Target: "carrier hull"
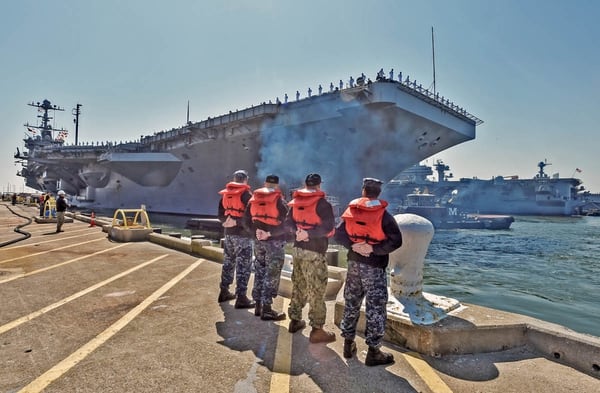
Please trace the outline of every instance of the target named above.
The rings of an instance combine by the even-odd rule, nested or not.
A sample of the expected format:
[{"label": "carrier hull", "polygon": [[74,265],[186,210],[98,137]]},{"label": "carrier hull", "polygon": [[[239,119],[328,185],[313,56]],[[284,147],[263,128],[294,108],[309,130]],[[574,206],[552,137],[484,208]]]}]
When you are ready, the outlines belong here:
[{"label": "carrier hull", "polygon": [[26,184],[41,191],[54,192],[61,188],[71,195],[74,204],[93,209],[133,208],[144,205],[148,211],[190,215],[215,215],[219,198],[218,192],[236,169],[248,170],[252,187],[260,186],[265,175],[271,173],[279,174],[284,191],[300,186],[306,173],[317,172],[324,178],[323,189],[345,203],[354,197],[359,189],[361,178],[369,176],[389,180],[406,168],[432,155],[458,144],[475,138],[475,128],[481,121],[453,104],[436,98],[430,93],[409,84],[387,80],[330,92],[291,102],[272,104],[263,104],[143,137],[139,141],[117,144],[90,143],[69,146],[58,141],[30,138],[24,141],[29,153],[22,156]]}]

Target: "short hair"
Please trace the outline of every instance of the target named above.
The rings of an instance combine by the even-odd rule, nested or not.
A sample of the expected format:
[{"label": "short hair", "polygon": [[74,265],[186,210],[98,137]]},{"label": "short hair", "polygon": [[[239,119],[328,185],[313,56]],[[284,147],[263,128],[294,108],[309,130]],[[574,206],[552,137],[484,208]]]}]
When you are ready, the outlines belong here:
[{"label": "short hair", "polygon": [[308,186],[316,186],[321,184],[322,182],[321,176],[320,175],[315,173],[308,174],[305,180],[305,185]]},{"label": "short hair", "polygon": [[248,179],[248,175],[246,171],[244,170],[237,170],[233,175],[233,180],[236,182],[242,182]]},{"label": "short hair", "polygon": [[380,195],[383,182],[381,180],[374,178],[364,178],[362,188],[365,192],[365,196],[371,198],[376,198]]}]

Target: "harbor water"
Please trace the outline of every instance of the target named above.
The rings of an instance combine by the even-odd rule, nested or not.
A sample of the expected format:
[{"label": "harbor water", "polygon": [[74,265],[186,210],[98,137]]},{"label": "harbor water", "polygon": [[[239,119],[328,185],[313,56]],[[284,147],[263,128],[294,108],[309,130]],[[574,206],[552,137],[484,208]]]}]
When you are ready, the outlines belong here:
[{"label": "harbor water", "polygon": [[453,230],[437,231],[432,240],[426,259],[424,274],[424,291],[457,299],[462,302],[475,304],[526,315],[565,326],[577,332],[600,336],[600,261],[600,217],[533,217],[517,216],[510,229],[502,231],[470,230]]},{"label": "harbor water", "polygon": [[[424,291],[453,298],[460,301],[521,314],[562,325],[575,331],[600,337],[600,246],[600,217],[542,217],[516,216],[510,230],[436,230],[426,258],[424,272]],[[152,225],[162,227],[163,231],[175,231],[189,237],[189,230],[183,229],[187,218],[167,215],[151,215]],[[345,265],[345,261],[340,261],[340,265]]]}]

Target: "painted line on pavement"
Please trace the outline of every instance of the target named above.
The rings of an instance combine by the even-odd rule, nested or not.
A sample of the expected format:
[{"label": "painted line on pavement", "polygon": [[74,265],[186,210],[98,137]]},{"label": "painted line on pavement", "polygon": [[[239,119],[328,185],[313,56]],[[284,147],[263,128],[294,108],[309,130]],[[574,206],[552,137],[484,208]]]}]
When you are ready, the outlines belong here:
[{"label": "painted line on pavement", "polygon": [[202,263],[206,260],[200,259],[195,262],[156,291],[116,322],[83,346],[30,383],[18,392],[21,393],[35,393],[40,392],[57,379],[67,372],[122,329],[150,305]]},{"label": "painted line on pavement", "polygon": [[75,262],[100,254],[128,245],[130,243],[124,243],[117,246],[98,251],[94,253],[85,255],[62,262],[55,265],[44,267],[40,269],[31,271],[28,273],[23,273],[0,280],[0,284],[21,278],[44,272],[48,270],[51,270],[64,265]]},{"label": "painted line on pavement", "polygon": [[[289,323],[289,317],[282,321],[277,321],[277,325],[284,328],[286,332],[282,334],[282,329],[278,329],[279,334],[278,334],[273,363],[273,367],[270,384],[270,392],[285,393],[289,392],[290,388],[290,379],[292,350],[292,344],[293,334],[287,332],[287,329],[285,326],[286,322]],[[289,299],[284,298],[282,309],[287,309],[289,305]]]},{"label": "painted line on pavement", "polygon": [[128,245],[130,243],[124,243],[111,248],[99,251],[72,259],[67,261],[29,272],[25,273],[18,274],[2,280],[0,280],[0,284],[12,281],[17,279],[26,277],[46,271],[68,264],[78,261],[100,254]]},{"label": "painted line on pavement", "polygon": [[87,288],[68,297],[58,301],[39,310],[17,319],[0,327],[0,334],[10,330],[20,325],[61,306],[89,293],[107,284],[125,276],[148,265],[166,257],[168,254],[163,255],[143,263],[109,278],[92,286]]},{"label": "painted line on pavement", "polygon": [[454,393],[445,383],[428,363],[424,361],[420,354],[413,352],[408,352],[401,354],[409,365],[413,368],[423,381],[431,390],[434,393]]},{"label": "painted line on pavement", "polygon": [[[85,233],[87,234],[83,234],[74,236],[65,236],[58,238],[53,239],[44,241],[38,241],[26,244],[22,244],[17,246],[9,247],[4,248],[4,250],[10,250],[27,247],[32,247],[30,246],[36,245],[61,241],[61,242],[65,240],[76,238],[89,236],[89,233]],[[76,231],[69,231],[69,233],[80,232],[83,230],[78,230]]]},{"label": "painted line on pavement", "polygon": [[106,240],[105,236],[102,238],[96,239],[78,243],[48,250],[30,254],[18,257],[8,259],[0,261],[0,264],[2,264],[16,260],[28,258],[34,256],[41,255],[52,252],[82,245],[89,243],[98,241],[102,240]]}]

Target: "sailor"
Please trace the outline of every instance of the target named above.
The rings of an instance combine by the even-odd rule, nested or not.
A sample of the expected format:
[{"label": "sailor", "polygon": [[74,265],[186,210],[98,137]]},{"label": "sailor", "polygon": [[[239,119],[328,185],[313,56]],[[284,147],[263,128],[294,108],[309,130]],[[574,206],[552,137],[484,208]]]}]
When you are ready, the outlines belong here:
[{"label": "sailor", "polygon": [[312,93],[312,90],[309,86],[308,91],[308,97],[311,97]]},{"label": "sailor", "polygon": [[296,93],[296,100],[297,102],[300,98],[300,94],[298,90]]},{"label": "sailor", "polygon": [[374,178],[364,178],[362,188],[362,196],[350,202],[342,216],[342,220],[336,229],[335,240],[348,249],[347,273],[344,291],[345,304],[340,327],[344,341],[343,356],[351,359],[357,352],[355,340],[357,324],[363,300],[366,296],[366,318],[365,341],[369,349],[364,363],[368,366],[388,364],[394,362],[393,355],[380,350],[381,342],[384,336],[387,313],[386,307],[388,299],[386,272],[390,253],[402,245],[402,237],[398,226],[392,215],[386,211],[387,202],[378,198],[381,191],[382,181]]},{"label": "sailor", "polygon": [[382,67],[377,74],[376,80],[379,81],[384,79],[385,78],[384,75],[384,71]]},{"label": "sailor", "polygon": [[365,77],[364,73],[361,73],[361,76],[357,78],[356,83],[360,86],[364,85],[365,81],[366,81],[366,77]]},{"label": "sailor", "polygon": [[288,103],[288,97],[287,93],[285,93],[284,98],[284,103]]},{"label": "sailor", "polygon": [[278,294],[281,272],[285,259],[286,229],[284,223],[288,210],[286,203],[279,188],[279,177],[275,175],[267,175],[263,187],[254,191],[244,215],[245,225],[249,227],[255,235],[254,244],[254,252],[255,256],[254,267],[255,272],[252,296],[256,302],[255,315],[260,316],[262,320],[284,320],[287,315],[272,309],[273,300]]},{"label": "sailor", "polygon": [[286,219],[286,227],[295,234],[293,249],[292,293],[288,313],[290,320],[288,329],[290,333],[294,333],[304,328],[306,324],[302,317],[302,310],[308,301],[309,307],[309,322],[312,327],[309,337],[310,343],[327,343],[335,341],[335,333],[326,331],[323,327],[326,319],[326,309],[325,298],[328,276],[326,254],[328,247],[328,240],[333,234],[335,222],[332,205],[325,198],[325,193],[320,189],[321,181],[321,175],[312,172],[305,178],[305,188],[297,190],[293,193],[293,200],[288,204],[291,208]]},{"label": "sailor", "polygon": [[342,90],[343,88],[343,82],[340,78],[339,83],[339,89]]},{"label": "sailor", "polygon": [[332,81],[330,84],[330,92],[333,92],[334,90],[334,86]]},{"label": "sailor", "polygon": [[349,85],[351,88],[354,87],[354,79],[351,75],[349,81]]},{"label": "sailor", "polygon": [[394,80],[394,69],[392,68],[389,72],[389,80],[392,81]]},{"label": "sailor", "polygon": [[318,94],[321,95],[322,93],[322,91],[323,89],[321,84],[319,84],[318,89]]},{"label": "sailor", "polygon": [[56,233],[63,232],[62,227],[64,223],[65,219],[65,213],[67,209],[68,204],[65,198],[66,193],[62,190],[59,190],[57,194],[58,197],[56,201],[56,214],[57,222]]},{"label": "sailor", "polygon": [[44,208],[46,197],[47,196],[43,193],[42,193],[39,199],[39,216],[42,217],[44,216]]},{"label": "sailor", "polygon": [[[251,195],[247,172],[243,170],[237,170],[233,175],[232,181],[226,184],[225,188],[218,193],[222,195],[218,208],[218,217],[224,228],[224,251],[218,302],[222,302],[236,299],[235,308],[253,308],[256,303],[247,298],[247,287],[251,272],[252,254],[252,244],[251,235],[244,226],[242,218]],[[236,277],[236,284],[235,295],[229,292],[229,286],[233,283],[234,273]]]}]

